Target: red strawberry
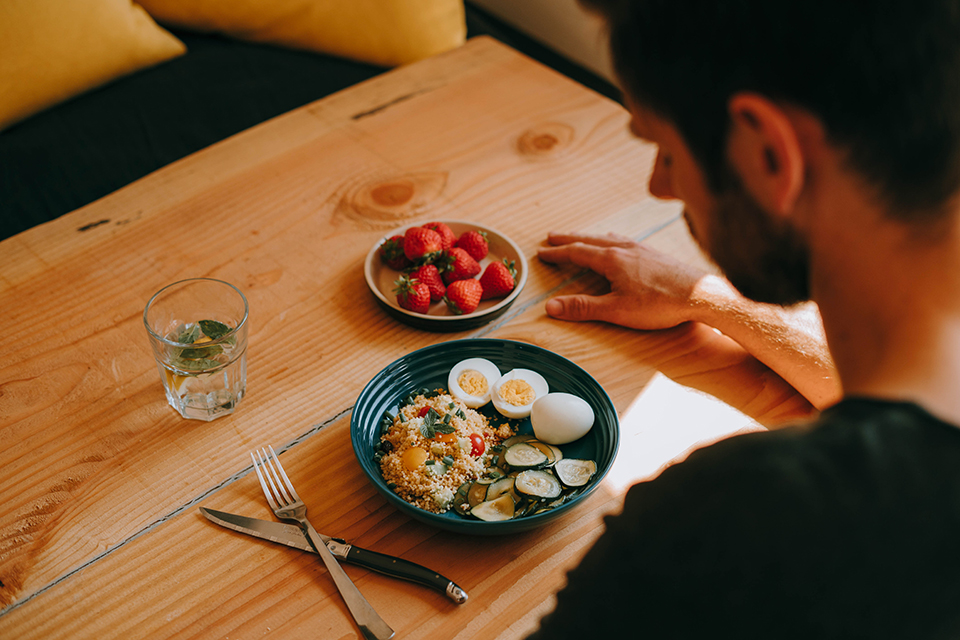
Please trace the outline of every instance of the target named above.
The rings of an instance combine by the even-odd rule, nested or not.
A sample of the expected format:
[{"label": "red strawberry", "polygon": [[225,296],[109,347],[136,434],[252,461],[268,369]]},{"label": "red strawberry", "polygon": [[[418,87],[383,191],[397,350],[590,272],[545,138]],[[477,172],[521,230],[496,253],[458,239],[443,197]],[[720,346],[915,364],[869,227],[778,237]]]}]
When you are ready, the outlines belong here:
[{"label": "red strawberry", "polygon": [[397,302],[401,308],[418,313],[427,313],[430,305],[430,292],[428,286],[404,275],[394,282],[398,286],[394,291],[397,295]]},{"label": "red strawberry", "polygon": [[454,245],[465,250],[478,262],[482,260],[488,254],[488,243],[486,237],[486,233],[482,231],[470,230],[461,235]]},{"label": "red strawberry", "polygon": [[461,248],[454,247],[442,255],[438,260],[438,265],[441,271],[443,280],[447,285],[455,281],[472,278],[480,273],[481,268],[478,262],[472,258],[468,252]]},{"label": "red strawberry", "polygon": [[404,236],[400,235],[395,235],[383,242],[380,246],[378,252],[381,259],[386,265],[398,271],[408,268],[411,264],[404,252]]},{"label": "red strawberry", "polygon": [[407,258],[413,262],[428,262],[433,260],[439,254],[442,249],[442,238],[436,231],[422,227],[412,227],[405,232],[404,239],[404,252]]},{"label": "red strawberry", "polygon": [[457,237],[447,224],[440,222],[431,222],[421,226],[436,231],[441,236],[442,242],[442,250],[447,250],[453,247]]},{"label": "red strawberry", "polygon": [[481,300],[506,296],[513,290],[516,284],[516,274],[515,263],[504,258],[501,262],[493,262],[488,265],[479,279],[483,289]]},{"label": "red strawberry", "polygon": [[479,304],[482,293],[482,286],[478,280],[470,279],[458,280],[450,284],[447,288],[446,295],[444,299],[450,311],[455,315],[468,314],[476,310]]},{"label": "red strawberry", "polygon": [[419,281],[427,286],[430,292],[431,301],[435,302],[441,300],[445,293],[446,288],[442,280],[437,267],[433,264],[422,265],[411,273],[410,277]]}]

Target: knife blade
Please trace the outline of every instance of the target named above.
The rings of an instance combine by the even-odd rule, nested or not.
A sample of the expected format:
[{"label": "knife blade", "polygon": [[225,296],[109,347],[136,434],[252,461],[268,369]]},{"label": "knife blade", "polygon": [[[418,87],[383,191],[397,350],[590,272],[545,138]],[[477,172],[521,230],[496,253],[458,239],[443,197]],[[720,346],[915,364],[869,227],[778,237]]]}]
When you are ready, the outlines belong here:
[{"label": "knife blade", "polygon": [[[379,553],[351,545],[342,540],[319,534],[321,539],[333,556],[339,559],[383,574],[417,583],[438,590],[458,604],[464,603],[468,598],[468,594],[451,580],[421,565],[400,558]],[[200,512],[209,520],[223,527],[249,535],[313,553],[317,553],[306,538],[302,530],[295,525],[258,519],[200,507]]]}]

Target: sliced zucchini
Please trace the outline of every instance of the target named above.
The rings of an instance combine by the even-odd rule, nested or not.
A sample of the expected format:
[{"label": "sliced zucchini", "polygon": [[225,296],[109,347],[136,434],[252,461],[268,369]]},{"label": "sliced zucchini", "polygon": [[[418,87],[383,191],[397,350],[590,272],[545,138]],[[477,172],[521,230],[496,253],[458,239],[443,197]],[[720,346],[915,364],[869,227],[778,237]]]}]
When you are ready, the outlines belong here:
[{"label": "sliced zucchini", "polygon": [[470,507],[468,496],[470,488],[475,484],[471,481],[467,481],[460,486],[456,492],[453,501],[453,507],[455,512],[461,515],[468,515]]},{"label": "sliced zucchini", "polygon": [[471,509],[470,513],[474,516],[485,521],[499,521],[508,520],[514,517],[515,509],[515,505],[511,495],[508,493],[503,495],[495,500],[482,502]]},{"label": "sliced zucchini", "polygon": [[563,459],[563,455],[560,449],[552,445],[536,440],[531,440],[525,443],[542,451],[547,457],[547,461],[546,466],[552,466],[559,460]]},{"label": "sliced zucchini", "polygon": [[542,499],[547,499],[556,498],[561,495],[562,489],[560,483],[554,475],[548,471],[532,470],[528,470],[520,473],[516,479],[516,488],[520,493]]},{"label": "sliced zucchini", "polygon": [[514,478],[507,477],[498,479],[487,487],[485,501],[495,500],[506,493],[512,493],[515,482]]},{"label": "sliced zucchini", "polygon": [[547,456],[541,450],[526,443],[519,443],[511,446],[503,454],[505,462],[513,468],[524,469],[530,469],[543,467],[547,462]]},{"label": "sliced zucchini", "polygon": [[535,439],[535,435],[531,434],[525,434],[521,435],[516,435],[509,438],[503,441],[502,445],[504,449],[506,449],[516,444],[529,441]]},{"label": "sliced zucchini", "polygon": [[482,479],[473,483],[467,494],[468,501],[471,508],[485,501],[488,488],[494,481]]},{"label": "sliced zucchini", "polygon": [[597,470],[596,464],[593,460],[570,459],[565,459],[558,462],[554,468],[558,478],[566,487],[581,487],[587,484]]}]

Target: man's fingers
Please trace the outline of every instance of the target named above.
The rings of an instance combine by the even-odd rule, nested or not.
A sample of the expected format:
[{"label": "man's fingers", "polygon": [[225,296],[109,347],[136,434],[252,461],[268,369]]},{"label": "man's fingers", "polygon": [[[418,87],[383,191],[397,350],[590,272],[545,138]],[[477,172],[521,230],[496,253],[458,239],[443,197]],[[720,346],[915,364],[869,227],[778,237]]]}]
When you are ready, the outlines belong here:
[{"label": "man's fingers", "polygon": [[610,262],[606,247],[603,247],[576,242],[553,247],[541,247],[538,251],[538,257],[543,261],[555,264],[564,264],[569,263],[590,269],[606,278]]},{"label": "man's fingers", "polygon": [[559,296],[548,300],[545,306],[547,314],[557,319],[575,321],[604,320],[607,307],[606,296],[591,296],[579,294],[575,295]]},{"label": "man's fingers", "polygon": [[597,235],[578,233],[567,233],[549,232],[547,239],[548,243],[554,246],[564,245],[578,242],[599,247],[620,247],[627,248],[632,246],[636,243],[630,238],[616,234]]}]

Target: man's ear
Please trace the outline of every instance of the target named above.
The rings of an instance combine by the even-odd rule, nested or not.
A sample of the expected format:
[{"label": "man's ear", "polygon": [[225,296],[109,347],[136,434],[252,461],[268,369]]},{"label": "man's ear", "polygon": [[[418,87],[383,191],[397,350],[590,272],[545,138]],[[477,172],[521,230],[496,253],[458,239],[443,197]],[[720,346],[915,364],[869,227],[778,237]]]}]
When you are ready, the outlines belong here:
[{"label": "man's ear", "polygon": [[805,159],[794,124],[784,111],[774,103],[760,95],[746,92],[735,94],[728,103],[728,108],[731,124],[728,140],[727,155],[748,191],[764,209],[773,214],[786,216],[790,214],[803,187],[805,171]]}]

